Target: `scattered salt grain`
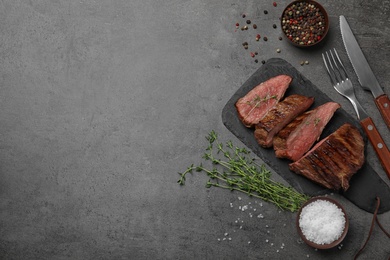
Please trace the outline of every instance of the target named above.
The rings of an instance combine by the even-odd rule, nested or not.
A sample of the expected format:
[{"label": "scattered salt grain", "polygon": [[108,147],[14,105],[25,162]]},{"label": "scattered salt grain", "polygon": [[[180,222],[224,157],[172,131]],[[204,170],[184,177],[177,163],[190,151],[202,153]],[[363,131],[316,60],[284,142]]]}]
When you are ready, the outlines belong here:
[{"label": "scattered salt grain", "polygon": [[299,220],[299,225],[301,229],[303,234],[308,240],[317,244],[329,244],[340,238],[343,232],[345,225],[345,218],[344,214],[340,208],[333,203],[326,200],[317,200],[307,205],[302,209]]}]

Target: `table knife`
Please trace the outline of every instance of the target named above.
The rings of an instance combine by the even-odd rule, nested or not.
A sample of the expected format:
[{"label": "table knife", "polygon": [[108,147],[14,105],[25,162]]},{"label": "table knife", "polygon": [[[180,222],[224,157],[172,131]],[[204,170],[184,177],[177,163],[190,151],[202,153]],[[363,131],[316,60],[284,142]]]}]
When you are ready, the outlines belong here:
[{"label": "table knife", "polygon": [[345,17],[342,14],[340,17],[340,26],[342,38],[349,58],[358,77],[361,86],[366,90],[370,90],[374,97],[375,102],[388,128],[390,129],[390,101],[388,97],[384,92],[379,84],[362,51],[347,21]]}]

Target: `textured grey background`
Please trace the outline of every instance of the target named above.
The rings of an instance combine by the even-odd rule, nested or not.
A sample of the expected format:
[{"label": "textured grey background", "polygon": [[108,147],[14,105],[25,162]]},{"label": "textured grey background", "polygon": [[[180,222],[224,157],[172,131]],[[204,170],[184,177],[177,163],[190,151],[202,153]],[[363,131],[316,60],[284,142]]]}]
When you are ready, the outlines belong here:
[{"label": "textured grey background", "polygon": [[[259,66],[249,55],[249,51],[259,51],[259,61],[275,57],[284,58],[353,116],[352,106],[332,89],[321,60],[320,53],[334,46],[338,49],[355,85],[357,81],[343,48],[338,25],[338,15],[345,14],[384,91],[390,94],[390,4],[389,0],[357,1],[320,1],[330,14],[331,29],[324,46],[311,50],[298,49],[278,39],[281,30],[272,28],[288,1],[277,1],[278,7],[271,6],[273,1],[169,0],[66,1],[52,0],[23,1],[19,0],[0,1],[0,163],[0,259],[307,259],[351,259],[365,240],[372,215],[360,210],[342,197],[334,195],[347,209],[350,219],[350,230],[342,246],[328,251],[315,251],[299,241],[294,224],[296,213],[281,212],[273,205],[223,190],[203,188],[208,178],[201,174],[188,177],[187,186],[181,187],[177,184],[178,174],[192,163],[199,164],[206,144],[204,138],[212,129],[219,133],[221,140],[239,142],[222,124],[220,112],[231,96]],[[361,259],[387,259],[390,254],[389,239],[376,227]],[[388,145],[390,134],[375,107],[370,93],[357,89],[357,96],[373,118]],[[270,40],[255,42],[255,30],[235,31],[235,22],[243,24],[242,13],[258,25],[257,31]],[[367,158],[385,181],[389,182],[369,144]],[[378,216],[384,226],[390,230],[390,212]],[[243,41],[249,41],[250,50],[242,48]],[[300,66],[300,60],[308,60],[310,65]],[[238,208],[246,205],[249,210],[243,211]],[[284,181],[275,173],[275,180]]]}]

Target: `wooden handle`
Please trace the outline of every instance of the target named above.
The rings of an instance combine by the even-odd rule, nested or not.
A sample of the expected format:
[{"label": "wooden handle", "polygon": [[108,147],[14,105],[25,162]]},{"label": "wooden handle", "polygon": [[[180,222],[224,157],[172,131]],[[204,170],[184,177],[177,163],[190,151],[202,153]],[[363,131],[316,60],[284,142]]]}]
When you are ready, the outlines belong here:
[{"label": "wooden handle", "polygon": [[380,96],[375,99],[375,102],[388,128],[390,129],[390,101],[387,95],[385,94]]},{"label": "wooden handle", "polygon": [[376,153],[386,173],[390,180],[390,154],[389,150],[377,129],[375,125],[370,117],[367,117],[360,122],[370,141],[373,146]]}]

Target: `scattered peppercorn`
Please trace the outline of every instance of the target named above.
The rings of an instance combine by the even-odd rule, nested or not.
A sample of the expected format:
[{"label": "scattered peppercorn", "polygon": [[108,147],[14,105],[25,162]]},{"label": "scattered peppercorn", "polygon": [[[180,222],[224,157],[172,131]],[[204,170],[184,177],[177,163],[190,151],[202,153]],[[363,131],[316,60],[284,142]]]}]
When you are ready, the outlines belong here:
[{"label": "scattered peppercorn", "polygon": [[265,60],[262,60],[261,63],[264,64],[265,64]]},{"label": "scattered peppercorn", "polygon": [[242,14],[242,18],[245,18],[247,16],[244,14]]},{"label": "scattered peppercorn", "polygon": [[253,24],[253,29],[257,29],[257,25],[255,24]]},{"label": "scattered peppercorn", "polygon": [[282,51],[279,49],[277,49],[276,52],[279,53]]},{"label": "scattered peppercorn", "polygon": [[258,59],[253,60],[256,62],[254,63],[258,63]]},{"label": "scattered peppercorn", "polygon": [[280,36],[279,39],[281,41],[284,39]]},{"label": "scattered peppercorn", "polygon": [[239,25],[239,23],[236,23],[236,27],[240,26]]},{"label": "scattered peppercorn", "polygon": [[309,64],[309,61],[306,60],[305,63],[306,65]]},{"label": "scattered peppercorn", "polygon": [[304,65],[304,61],[301,61],[300,64],[302,67]]},{"label": "scattered peppercorn", "polygon": [[273,28],[277,28],[277,25],[275,24],[273,24]]},{"label": "scattered peppercorn", "polygon": [[255,57],[255,53],[251,52],[250,54],[253,59]]},{"label": "scattered peppercorn", "polygon": [[266,41],[269,39],[265,36],[264,38],[263,36],[263,40]]},{"label": "scattered peppercorn", "polygon": [[266,10],[264,10],[264,14],[268,14],[268,11]]},{"label": "scattered peppercorn", "polygon": [[247,24],[251,24],[251,20],[247,20],[246,22]]},{"label": "scattered peppercorn", "polygon": [[256,37],[256,41],[259,41],[260,37],[261,38],[260,34],[257,34]]},{"label": "scattered peppercorn", "polygon": [[277,3],[275,2],[273,2],[273,6],[276,7],[277,5]]}]

